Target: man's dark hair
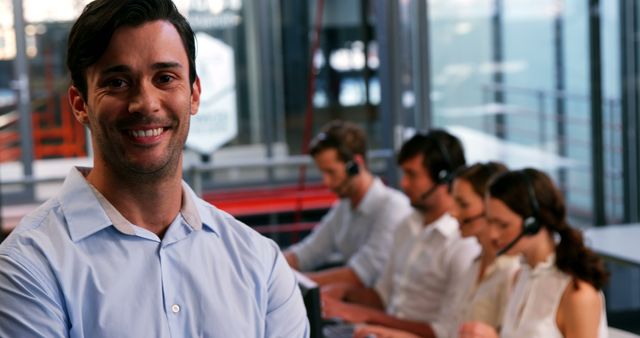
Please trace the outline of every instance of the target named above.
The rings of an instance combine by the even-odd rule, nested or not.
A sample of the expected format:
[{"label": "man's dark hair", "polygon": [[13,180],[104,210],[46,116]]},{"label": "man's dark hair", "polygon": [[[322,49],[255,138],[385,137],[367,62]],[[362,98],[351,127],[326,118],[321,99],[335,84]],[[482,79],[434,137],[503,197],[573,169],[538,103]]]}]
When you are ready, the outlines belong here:
[{"label": "man's dark hair", "polygon": [[458,138],[441,129],[435,129],[426,134],[418,133],[404,143],[401,148],[398,155],[397,164],[401,164],[421,154],[423,155],[423,166],[427,171],[433,181],[438,180],[441,172],[453,173],[460,167],[464,166],[466,163],[463,146]]},{"label": "man's dark hair", "polygon": [[171,0],[96,0],[87,5],[80,16],[74,24],[69,34],[67,54],[67,66],[71,74],[72,83],[82,94],[83,99],[87,99],[86,69],[97,62],[106,50],[113,34],[119,27],[126,26],[134,27],[149,22],[159,20],[169,21],[176,29],[180,36],[186,50],[189,64],[189,72],[190,84],[193,85],[197,76],[195,65],[195,40],[194,33],[187,21],[179,12]]},{"label": "man's dark hair", "polygon": [[346,162],[353,160],[354,155],[361,155],[366,162],[367,143],[365,134],[363,130],[355,124],[350,122],[338,120],[334,120],[325,125],[320,133],[312,140],[310,148],[310,154],[313,158],[319,153],[328,149],[336,149],[340,160]]}]

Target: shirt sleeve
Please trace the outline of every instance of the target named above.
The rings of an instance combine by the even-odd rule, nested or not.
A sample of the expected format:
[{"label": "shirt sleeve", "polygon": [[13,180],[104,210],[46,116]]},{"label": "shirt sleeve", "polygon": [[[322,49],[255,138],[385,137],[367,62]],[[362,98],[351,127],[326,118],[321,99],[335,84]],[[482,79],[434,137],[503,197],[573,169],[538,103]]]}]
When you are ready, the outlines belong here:
[{"label": "shirt sleeve", "polygon": [[338,201],[322,219],[321,221],[303,241],[289,248],[295,255],[298,261],[298,266],[301,271],[309,271],[321,265],[326,262],[326,258],[330,256],[334,249],[334,235],[336,232],[336,225],[338,221],[339,208],[341,204]]},{"label": "shirt sleeve", "polygon": [[465,277],[466,272],[471,266],[474,260],[480,254],[480,247],[475,237],[471,238],[458,238],[456,244],[451,246],[449,265],[449,276],[448,280],[450,281],[448,289],[454,289],[454,295],[455,293],[455,283]]},{"label": "shirt sleeve", "polygon": [[471,288],[475,282],[478,270],[470,266],[470,268],[465,271],[463,276],[459,280],[452,282],[456,286],[453,288],[448,288],[455,290],[454,298],[446,298],[437,319],[431,323],[432,328],[436,338],[441,338],[456,337],[459,323],[458,322],[461,318],[460,314],[466,306],[470,306],[470,304],[464,304],[465,298],[469,293]]},{"label": "shirt sleeve", "polygon": [[49,280],[26,262],[17,260],[5,253],[0,253],[0,337],[50,337],[54,338],[63,337],[68,337],[68,327],[61,300],[52,286],[44,281]]},{"label": "shirt sleeve", "polygon": [[293,273],[277,248],[275,246],[275,260],[268,284],[268,295],[269,293],[266,321],[266,333],[265,337],[279,338],[284,337],[310,337],[310,330],[305,308],[300,291]]},{"label": "shirt sleeve", "polygon": [[386,262],[382,273],[379,277],[375,284],[375,290],[386,308],[388,306],[391,295],[394,275],[396,257],[398,250],[402,247],[401,238],[401,232],[407,224],[402,222],[394,232],[393,245],[390,250],[389,258]]},{"label": "shirt sleeve", "polygon": [[375,221],[372,225],[370,236],[366,242],[350,259],[347,264],[358,276],[363,284],[368,287],[372,286],[380,276],[389,257],[389,253],[392,249],[394,232],[400,222],[405,218],[409,216],[411,209],[408,203],[403,204],[401,200],[397,200],[392,203],[388,203],[382,208],[374,216]]},{"label": "shirt sleeve", "polygon": [[[448,282],[443,302],[455,302],[460,292],[466,292],[460,288],[464,283],[465,279],[469,278],[468,272],[474,260],[480,254],[480,247],[475,237],[473,238],[458,238],[456,243],[450,246],[449,250],[448,271]],[[453,304],[444,304],[441,309],[437,317],[438,318],[434,323],[433,328],[438,338],[444,337],[448,336],[448,332],[455,323],[450,322],[448,315],[448,311],[452,311]]]}]

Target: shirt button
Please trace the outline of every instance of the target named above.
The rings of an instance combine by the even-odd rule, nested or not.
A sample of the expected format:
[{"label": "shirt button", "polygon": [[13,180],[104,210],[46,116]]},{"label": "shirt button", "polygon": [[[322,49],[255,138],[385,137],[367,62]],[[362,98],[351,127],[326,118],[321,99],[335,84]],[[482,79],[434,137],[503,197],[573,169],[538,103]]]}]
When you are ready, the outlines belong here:
[{"label": "shirt button", "polygon": [[174,313],[178,313],[180,310],[180,306],[176,304],[173,304],[171,307],[172,312]]}]

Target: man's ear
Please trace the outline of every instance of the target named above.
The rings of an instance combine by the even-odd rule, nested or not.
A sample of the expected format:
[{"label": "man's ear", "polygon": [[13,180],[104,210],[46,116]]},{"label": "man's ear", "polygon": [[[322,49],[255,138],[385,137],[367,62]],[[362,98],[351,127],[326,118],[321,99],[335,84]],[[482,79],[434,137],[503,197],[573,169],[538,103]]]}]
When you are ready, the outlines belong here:
[{"label": "man's ear", "polygon": [[197,76],[192,86],[191,97],[191,115],[193,115],[197,114],[199,108],[200,100],[201,89],[200,80]]},{"label": "man's ear", "polygon": [[69,103],[70,103],[73,113],[75,117],[79,122],[83,124],[88,125],[89,121],[88,114],[85,101],[80,92],[75,86],[70,86],[68,90]]},{"label": "man's ear", "polygon": [[353,161],[357,163],[358,164],[360,168],[367,168],[367,164],[364,158],[361,154],[354,154],[353,157]]}]

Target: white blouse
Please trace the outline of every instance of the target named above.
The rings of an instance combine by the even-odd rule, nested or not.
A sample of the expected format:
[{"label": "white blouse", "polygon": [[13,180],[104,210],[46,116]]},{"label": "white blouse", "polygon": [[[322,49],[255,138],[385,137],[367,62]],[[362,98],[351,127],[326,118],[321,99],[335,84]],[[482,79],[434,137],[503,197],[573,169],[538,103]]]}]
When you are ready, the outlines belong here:
[{"label": "white blouse", "polygon": [[490,265],[486,268],[485,272],[480,280],[478,279],[481,263],[479,256],[460,281],[457,287],[458,293],[447,309],[439,319],[431,324],[437,338],[454,338],[458,336],[458,329],[462,323],[475,320],[483,322],[499,330],[512,287],[514,275],[518,270],[520,265],[519,257],[511,256],[500,256]]},{"label": "white blouse", "polygon": [[[515,286],[505,314],[500,338],[563,338],[562,334],[557,326],[556,319],[557,310],[562,296],[567,286],[572,280],[571,276],[557,269],[555,265],[555,254],[551,254],[546,261],[538,264],[535,268],[531,268],[528,264],[524,263]],[[604,307],[604,296],[600,293],[603,298],[603,307],[598,332],[598,338],[608,338],[606,315],[606,311]]]}]

